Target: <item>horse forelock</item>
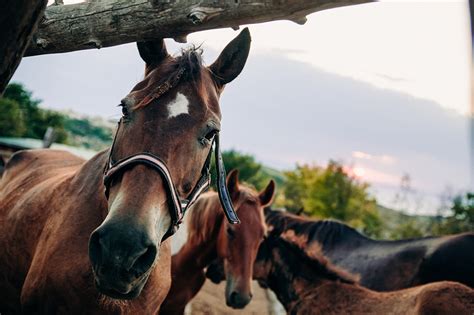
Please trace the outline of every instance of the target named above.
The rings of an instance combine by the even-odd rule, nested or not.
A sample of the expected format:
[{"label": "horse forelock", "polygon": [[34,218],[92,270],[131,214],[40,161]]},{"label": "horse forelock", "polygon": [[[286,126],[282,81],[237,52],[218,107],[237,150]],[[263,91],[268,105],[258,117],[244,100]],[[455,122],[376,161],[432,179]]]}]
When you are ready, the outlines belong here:
[{"label": "horse forelock", "polygon": [[[186,82],[191,82],[200,93],[203,89],[203,83],[202,70],[208,71],[206,67],[204,66],[202,56],[202,49],[192,45],[189,49],[182,50],[181,55],[173,57],[166,58],[160,65],[153,69],[147,70],[144,80],[137,84],[134,90],[141,90],[140,93],[143,98],[149,96],[154,93],[154,89],[160,86],[170,79],[180,75],[178,84]],[[142,102],[139,100],[133,108],[136,109],[143,108],[154,102]],[[183,74],[179,74],[181,70]]]}]

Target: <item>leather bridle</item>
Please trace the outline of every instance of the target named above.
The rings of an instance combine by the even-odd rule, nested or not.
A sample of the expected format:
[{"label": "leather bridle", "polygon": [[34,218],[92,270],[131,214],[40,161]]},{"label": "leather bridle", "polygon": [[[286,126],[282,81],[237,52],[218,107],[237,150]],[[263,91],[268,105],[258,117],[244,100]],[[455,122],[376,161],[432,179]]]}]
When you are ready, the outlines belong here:
[{"label": "leather bridle", "polygon": [[[213,146],[214,146],[215,159],[217,172],[217,188],[220,201],[225,214],[229,223],[234,224],[241,223],[233,207],[226,185],[226,174],[219,143],[219,132],[216,133],[210,147],[208,155],[201,171],[201,175],[191,192],[186,198],[181,198],[178,193],[172,179],[171,174],[165,162],[159,157],[150,152],[140,152],[121,159],[114,162],[112,157],[116,140],[120,127],[123,123],[123,119],[119,119],[118,126],[104,171],[103,178],[105,189],[106,198],[109,199],[109,191],[112,180],[118,175],[138,164],[143,164],[157,171],[162,177],[168,197],[170,213],[172,221],[170,227],[164,236],[162,241],[166,239],[177,231],[184,218],[186,212],[199,196],[204,191],[209,187],[211,182],[210,171]],[[142,101],[140,105],[147,104],[153,100],[158,98],[176,85],[184,72],[181,68],[175,76],[159,86]]]}]

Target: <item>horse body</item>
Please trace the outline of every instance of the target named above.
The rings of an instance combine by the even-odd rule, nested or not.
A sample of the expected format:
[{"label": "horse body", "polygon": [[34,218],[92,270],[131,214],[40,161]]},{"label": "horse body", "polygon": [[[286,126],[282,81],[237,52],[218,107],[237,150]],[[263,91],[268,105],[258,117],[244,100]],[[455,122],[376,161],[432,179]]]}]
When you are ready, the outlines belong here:
[{"label": "horse body", "polygon": [[206,278],[205,268],[214,261],[218,260],[223,262],[223,271],[226,275],[227,280],[226,295],[226,304],[234,308],[243,308],[251,299],[252,266],[260,243],[263,239],[266,228],[263,213],[263,207],[269,204],[273,198],[275,186],[272,180],[266,189],[259,193],[250,188],[238,184],[238,171],[233,171],[228,174],[227,184],[234,206],[242,222],[240,226],[233,226],[227,223],[223,214],[217,193],[212,191],[202,195],[192,207],[185,221],[188,235],[186,241],[176,254],[172,256],[172,285],[169,293],[160,310],[160,314],[183,314],[186,304],[197,294],[204,284]]},{"label": "horse body", "polygon": [[0,304],[4,313],[81,313],[100,314],[108,311],[130,313],[156,310],[164,299],[170,283],[169,278],[159,275],[169,273],[169,244],[163,244],[160,257],[156,267],[150,276],[148,286],[157,289],[149,293],[145,288],[139,299],[129,301],[126,308],[118,308],[118,304],[110,303],[95,290],[93,275],[88,256],[88,240],[92,231],[103,221],[107,208],[102,182],[101,171],[106,160],[106,152],[102,152],[87,162],[66,152],[51,150],[39,150],[17,152],[9,162],[0,187],[2,218],[8,218],[0,220],[1,246],[6,252],[0,256],[0,268],[7,278],[0,282],[0,290],[6,293],[1,296]]},{"label": "horse body", "polygon": [[266,209],[267,221],[268,225],[293,233],[309,245],[316,245],[320,246],[325,256],[329,258],[334,264],[360,276],[360,284],[368,288],[379,291],[391,291],[411,287],[415,285],[444,280],[460,282],[474,288],[474,233],[468,233],[439,237],[429,237],[396,241],[378,241],[366,237],[347,225],[331,220],[316,221],[299,217],[278,211]]},{"label": "horse body", "polygon": [[387,292],[376,292],[358,285],[354,277],[330,263],[324,256],[317,245],[309,252],[302,248],[297,239],[290,241],[285,240],[283,233],[281,237],[272,235],[262,243],[255,265],[254,277],[262,284],[273,290],[289,314],[397,314],[401,315],[412,314],[453,314],[468,315],[474,313],[474,290],[464,285],[454,282],[443,281],[397,291]]}]

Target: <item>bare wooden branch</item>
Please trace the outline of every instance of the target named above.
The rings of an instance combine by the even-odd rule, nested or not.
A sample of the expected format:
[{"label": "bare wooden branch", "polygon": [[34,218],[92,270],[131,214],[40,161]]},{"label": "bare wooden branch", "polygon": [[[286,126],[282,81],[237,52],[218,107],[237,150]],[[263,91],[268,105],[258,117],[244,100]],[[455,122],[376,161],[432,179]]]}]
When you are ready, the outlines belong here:
[{"label": "bare wooden branch", "polygon": [[186,35],[193,32],[211,29],[229,27],[236,29],[240,25],[266,22],[276,20],[289,20],[299,24],[304,24],[308,14],[318,11],[338,7],[371,2],[375,0],[190,0],[186,1],[178,0],[104,0],[68,5],[58,5],[48,7],[34,40],[27,52],[29,56],[42,54],[66,52],[86,49],[106,47],[132,42],[161,38],[174,38],[179,41],[185,41]]},{"label": "bare wooden branch", "polygon": [[43,15],[48,0],[30,1],[32,0],[2,0],[0,7],[0,85],[0,95],[1,95],[20,62],[23,55],[31,40],[33,34],[36,30],[39,21]]}]

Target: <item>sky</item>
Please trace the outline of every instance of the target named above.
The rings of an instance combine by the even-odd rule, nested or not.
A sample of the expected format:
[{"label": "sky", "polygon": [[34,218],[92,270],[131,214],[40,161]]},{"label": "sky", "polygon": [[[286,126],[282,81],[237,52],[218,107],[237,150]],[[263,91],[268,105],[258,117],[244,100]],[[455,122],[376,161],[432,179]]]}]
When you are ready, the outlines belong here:
[{"label": "sky", "polygon": [[[467,1],[411,1],[395,0],[322,11],[311,15],[304,27],[288,21],[281,21],[249,26],[252,36],[251,54],[242,75],[228,86],[222,97],[224,148],[233,148],[255,155],[259,161],[279,169],[293,168],[296,163],[312,163],[325,164],[330,159],[341,160],[357,177],[372,184],[371,191],[386,205],[396,207],[395,197],[403,174],[409,174],[413,190],[411,203],[405,206],[410,212],[433,213],[439,205],[440,196],[448,191],[459,191],[469,186],[468,141],[469,79],[470,57]],[[119,117],[119,111],[115,106],[143,76],[143,65],[132,43],[111,48],[25,58],[12,80],[24,83],[48,108],[71,109],[77,112],[112,119]],[[203,45],[206,63],[211,64],[222,48],[238,33],[229,28],[189,34],[188,42]],[[184,46],[167,39],[168,51],[176,53]]]}]

